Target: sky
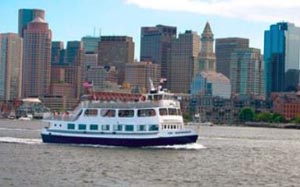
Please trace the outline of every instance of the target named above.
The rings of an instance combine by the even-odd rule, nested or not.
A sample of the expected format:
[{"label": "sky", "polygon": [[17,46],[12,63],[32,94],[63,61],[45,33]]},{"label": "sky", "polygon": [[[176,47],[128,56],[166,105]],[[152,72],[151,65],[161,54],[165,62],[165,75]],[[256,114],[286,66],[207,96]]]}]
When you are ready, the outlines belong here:
[{"label": "sky", "polygon": [[269,29],[270,25],[279,22],[285,21],[300,25],[300,0],[274,0],[270,1],[254,0],[153,0],[1,0],[0,5],[1,9],[0,14],[0,33],[13,32],[18,33],[18,9],[25,8],[33,8],[44,9],[46,13],[46,19],[52,32],[52,41],[66,41],[80,40],[83,36],[116,35],[124,35],[133,37],[135,44],[135,58],[139,60],[140,42],[140,31],[142,26],[154,26],[160,24],[177,27],[177,33],[182,33],[186,30],[191,30],[201,34],[207,21],[210,23],[215,38],[232,37],[242,37],[250,39],[250,47],[254,47],[263,50],[264,31]]}]

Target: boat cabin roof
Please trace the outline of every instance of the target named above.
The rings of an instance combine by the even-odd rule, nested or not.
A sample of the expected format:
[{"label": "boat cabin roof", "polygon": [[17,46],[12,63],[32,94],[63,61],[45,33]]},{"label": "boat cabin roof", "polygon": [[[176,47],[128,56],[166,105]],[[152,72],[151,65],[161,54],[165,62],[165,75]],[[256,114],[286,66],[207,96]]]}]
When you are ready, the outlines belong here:
[{"label": "boat cabin roof", "polygon": [[89,108],[110,108],[127,109],[144,108],[155,108],[160,106],[160,104],[159,103],[147,102],[128,102],[124,103],[118,102],[103,102],[99,103],[95,102],[90,102],[86,104],[88,105],[84,105],[84,107]]}]

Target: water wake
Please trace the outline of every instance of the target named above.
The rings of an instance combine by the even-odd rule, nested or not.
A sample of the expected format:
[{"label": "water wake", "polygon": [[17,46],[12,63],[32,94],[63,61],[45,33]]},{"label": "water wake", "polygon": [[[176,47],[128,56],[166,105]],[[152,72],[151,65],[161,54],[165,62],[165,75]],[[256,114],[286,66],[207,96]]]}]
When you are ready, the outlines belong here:
[{"label": "water wake", "polygon": [[[206,147],[200,144],[196,143],[190,143],[192,144],[176,145],[158,146],[151,146],[141,147],[144,149],[149,149],[147,148],[154,149],[167,149],[184,150],[195,150],[206,149]],[[102,148],[129,148],[127,147],[121,146],[117,146],[99,145],[81,144],[71,144],[71,145],[83,147],[87,147]],[[137,146],[136,148],[138,148]]]},{"label": "water wake", "polygon": [[6,137],[0,137],[0,143],[12,143],[27,144],[41,144],[42,142],[42,140],[40,139],[28,139],[22,138]]},{"label": "water wake", "polygon": [[33,129],[19,128],[0,128],[0,130],[16,131],[42,131],[39,129]]},{"label": "water wake", "polygon": [[150,148],[168,149],[184,150],[195,150],[206,149],[206,147],[200,144],[196,143],[192,143],[190,144],[178,145],[162,146],[155,146]]}]

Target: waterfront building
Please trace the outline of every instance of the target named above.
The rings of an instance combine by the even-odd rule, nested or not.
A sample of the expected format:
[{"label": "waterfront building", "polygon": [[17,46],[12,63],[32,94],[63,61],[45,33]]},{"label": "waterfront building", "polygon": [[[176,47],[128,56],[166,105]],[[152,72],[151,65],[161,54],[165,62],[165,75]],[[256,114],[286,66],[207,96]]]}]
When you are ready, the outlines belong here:
[{"label": "waterfront building", "polygon": [[217,97],[228,99],[231,97],[231,83],[229,79],[223,75],[223,74],[212,71],[204,71],[197,73],[193,80],[191,84],[191,94],[194,95],[204,95],[208,96]]},{"label": "waterfront building", "polygon": [[132,64],[126,64],[125,71],[125,81],[130,84],[131,88],[135,88],[136,87],[143,91],[145,93],[149,91],[150,91],[150,86],[149,79],[151,79],[152,80],[154,85],[157,86],[159,85],[161,76],[160,75],[161,72],[159,64],[154,64],[151,62],[136,62]]},{"label": "waterfront building", "polygon": [[48,95],[50,92],[50,87],[51,65],[51,41],[52,35],[47,23],[41,17],[36,17],[33,21],[29,23],[24,31],[23,44],[23,62],[22,83],[23,97],[36,96]]},{"label": "waterfront building", "polygon": [[232,94],[235,96],[242,96],[251,97],[264,98],[263,79],[263,63],[261,54],[259,49],[251,48],[241,48],[235,50],[231,53],[230,64],[230,79],[232,87]]},{"label": "waterfront building", "polygon": [[22,75],[22,61],[23,43],[22,38],[17,35],[19,34],[11,33],[4,33],[0,35],[0,100],[6,100],[6,101],[15,99],[21,97]]},{"label": "waterfront building", "polygon": [[179,34],[178,38],[172,40],[170,62],[167,64],[168,70],[167,84],[169,89],[174,93],[190,93],[190,84],[194,76],[198,70],[198,58],[200,47],[200,39],[199,35],[195,32],[191,31],[186,31],[185,33]]},{"label": "waterfront building", "polygon": [[198,122],[211,122],[215,124],[236,124],[238,121],[238,115],[240,111],[240,108],[235,106],[233,100],[229,99],[227,99],[215,96],[205,95],[193,95],[191,99],[191,111],[193,115],[194,120]]},{"label": "waterfront building", "polygon": [[44,20],[45,20],[45,11],[40,9],[19,9],[18,22],[18,33],[20,37],[23,37],[24,35],[24,31],[27,27],[28,24],[36,18],[38,17]]},{"label": "waterfront building", "polygon": [[199,56],[199,72],[204,71],[216,71],[216,58],[215,54],[213,50],[213,46],[214,40],[212,31],[209,23],[207,22],[201,36],[201,48]]},{"label": "waterfront building", "polygon": [[296,117],[299,117],[300,115],[300,92],[282,92],[278,93],[274,92],[271,95],[271,99],[273,103],[272,110],[272,112],[283,115],[286,118],[284,119],[290,120]]},{"label": "waterfront building", "polygon": [[[269,30],[266,30],[264,34],[264,43],[265,83],[265,88],[267,96],[269,96],[271,92],[282,92],[286,90],[296,90],[296,88],[299,83],[299,72],[298,72],[300,64],[300,27],[296,27],[293,23],[281,22],[276,24],[271,25]],[[290,81],[289,78],[293,78]]]},{"label": "waterfront building", "polygon": [[101,40],[101,37],[85,36],[86,37],[82,37],[81,41],[83,42],[84,53],[98,53],[98,45]]},{"label": "waterfront building", "polygon": [[154,26],[156,27],[142,27],[141,30],[140,56],[140,61],[150,61],[161,66],[161,77],[163,78],[167,78],[168,76],[168,65],[167,67],[168,61],[168,54],[171,48],[171,43],[174,38],[176,38],[177,28],[172,26],[158,25]]},{"label": "waterfront building", "polygon": [[249,48],[249,39],[243,38],[232,37],[228,38],[220,38],[216,39],[215,47],[216,59],[216,71],[223,74],[224,75],[229,78],[230,76],[230,63],[231,53],[233,53],[235,49],[245,48]]},{"label": "waterfront building", "polygon": [[101,36],[101,42],[99,42],[98,53],[98,65],[103,66],[114,66],[117,68],[118,74],[118,84],[122,84],[124,82],[125,78],[125,64],[130,64],[134,62],[134,43],[132,37],[124,36]]}]

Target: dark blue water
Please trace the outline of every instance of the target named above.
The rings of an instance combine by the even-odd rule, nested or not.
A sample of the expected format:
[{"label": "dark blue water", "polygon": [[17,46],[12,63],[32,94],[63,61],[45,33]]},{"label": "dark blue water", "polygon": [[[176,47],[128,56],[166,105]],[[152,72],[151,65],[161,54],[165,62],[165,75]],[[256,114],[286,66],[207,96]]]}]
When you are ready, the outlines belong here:
[{"label": "dark blue water", "polygon": [[294,130],[259,128],[233,127],[200,127],[199,132],[200,137],[196,145],[172,146],[149,148],[127,148],[75,145],[42,144],[39,134],[41,129],[45,125],[39,122],[0,121],[0,186],[82,186],[206,186],[230,186],[300,186],[300,131]]}]

